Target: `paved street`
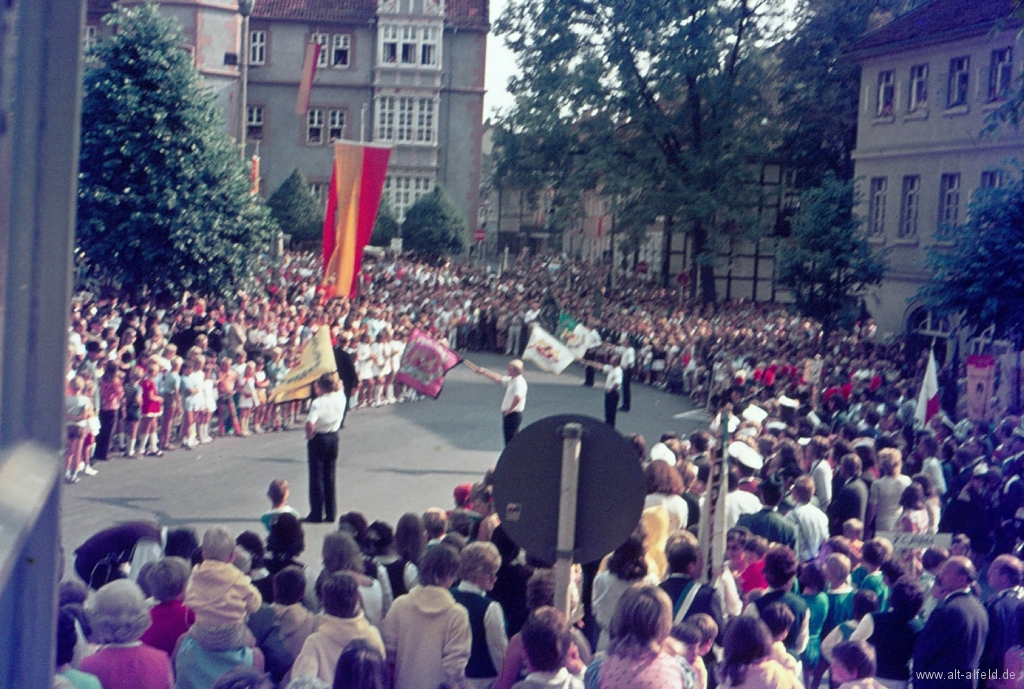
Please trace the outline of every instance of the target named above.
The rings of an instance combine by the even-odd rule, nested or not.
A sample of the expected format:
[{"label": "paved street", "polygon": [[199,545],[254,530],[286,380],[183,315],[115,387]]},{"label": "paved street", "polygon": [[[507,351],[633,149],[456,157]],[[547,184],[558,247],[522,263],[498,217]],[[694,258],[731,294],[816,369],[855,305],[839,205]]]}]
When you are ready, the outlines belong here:
[{"label": "paved street", "polygon": [[[430,506],[451,507],[454,485],[477,480],[496,462],[503,446],[499,408],[504,388],[460,366],[449,373],[444,391],[438,399],[358,411],[349,416],[342,432],[338,472],[339,514],[352,510],[363,512],[370,521],[381,518],[394,524],[405,511],[421,513]],[[244,439],[224,438],[192,451],[174,451],[159,459],[128,460],[119,458],[99,464],[100,474],[64,488],[62,511],[63,544],[69,556],[65,571],[70,571],[70,553],[91,534],[117,521],[152,518],[166,526],[194,525],[200,533],[212,524],[223,524],[236,533],[248,529],[263,533],[258,517],[270,506],[264,492],[273,478],[285,478],[292,484],[292,505],[303,514],[308,512],[305,443],[301,428]],[[527,363],[528,399],[523,426],[549,415],[576,412],[603,419],[602,375],[593,389],[582,388],[582,367],[574,365],[560,376],[544,373]],[[672,417],[690,408],[687,399],[634,384],[632,413],[619,413],[616,427],[623,433],[641,432],[651,444],[666,429],[689,434],[700,422]],[[331,525],[307,525],[307,561],[319,562],[319,542]],[[470,353],[471,361],[494,370],[504,370],[508,358]]]}]

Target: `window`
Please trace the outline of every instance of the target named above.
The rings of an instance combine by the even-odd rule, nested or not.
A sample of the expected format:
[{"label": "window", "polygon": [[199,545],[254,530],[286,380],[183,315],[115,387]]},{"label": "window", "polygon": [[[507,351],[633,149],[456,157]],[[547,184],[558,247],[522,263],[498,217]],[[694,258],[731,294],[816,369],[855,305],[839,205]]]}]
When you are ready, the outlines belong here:
[{"label": "window", "polygon": [[93,25],[86,25],[83,30],[83,51],[87,52],[95,46],[97,42],[97,27]]},{"label": "window", "polygon": [[436,27],[425,27],[384,25],[380,29],[380,64],[401,65],[407,67],[421,66],[434,67],[439,66],[439,42],[440,30]]},{"label": "window", "polygon": [[895,71],[881,71],[878,76],[877,103],[876,116],[880,117],[885,116],[892,115],[894,106],[895,94]]},{"label": "window", "polygon": [[380,64],[397,64],[398,44],[398,27],[385,25],[381,27],[381,43]]},{"label": "window", "polygon": [[886,200],[887,178],[881,177],[876,178],[872,178],[870,184],[870,233],[873,235],[884,235],[884,230],[885,210]]},{"label": "window", "polygon": [[404,220],[406,211],[418,200],[433,189],[433,182],[430,177],[420,176],[394,176],[390,175],[385,178],[384,193],[389,199],[396,216],[400,221]]},{"label": "window", "polygon": [[954,107],[966,104],[968,99],[969,77],[969,56],[954,58],[950,61],[947,107]]},{"label": "window", "polygon": [[423,28],[422,32],[421,55],[420,64],[424,66],[434,66],[438,64],[437,52],[438,32],[438,28]]},{"label": "window", "polygon": [[917,236],[917,230],[920,199],[920,176],[904,176],[902,186],[902,200],[899,232],[899,236],[908,238]]},{"label": "window", "polygon": [[927,107],[927,94],[928,64],[922,64],[911,67],[910,76],[909,111],[914,112]]},{"label": "window", "polygon": [[266,44],[267,36],[266,31],[250,31],[249,58],[249,64],[253,66],[260,66],[265,64],[266,60]]},{"label": "window", "polygon": [[390,96],[386,96],[377,98],[377,121],[376,140],[381,141],[390,141],[394,139],[395,98]]},{"label": "window", "polygon": [[1008,47],[1003,49],[993,50],[991,56],[988,101],[994,101],[1005,98],[1011,87],[1013,78],[1012,48]]},{"label": "window", "polygon": [[940,192],[937,236],[944,238],[948,236],[952,228],[958,223],[959,217],[960,187],[960,173],[942,174],[940,185]]},{"label": "window", "polygon": [[401,63],[404,65],[417,65],[417,29],[413,27],[407,26],[401,29],[402,38],[401,45]]},{"label": "window", "polygon": [[1002,187],[1003,183],[1003,174],[1002,170],[986,170],[981,173],[980,187],[984,189],[992,189]]},{"label": "window", "polygon": [[313,33],[310,38],[310,42],[316,44],[320,45],[320,52],[317,61],[317,68],[324,68],[328,66],[329,40],[329,35],[324,33]]},{"label": "window", "polygon": [[309,185],[310,191],[321,207],[325,207],[326,203],[326,199],[329,192],[329,183],[325,182],[314,182]]},{"label": "window", "polygon": [[416,117],[416,143],[433,143],[434,137],[435,101],[431,98],[418,98]]},{"label": "window", "polygon": [[413,141],[413,127],[415,99],[410,97],[400,97],[397,99],[398,111],[396,133],[396,140],[400,142],[409,142]]},{"label": "window", "polygon": [[323,130],[324,122],[324,111],[321,109],[310,109],[307,114],[306,141],[307,145],[321,145],[324,141],[324,134]]},{"label": "window", "polygon": [[328,142],[343,140],[345,131],[346,119],[344,110],[336,109],[328,110]]},{"label": "window", "polygon": [[377,98],[377,117],[376,140],[403,143],[432,144],[436,142],[436,130],[435,126],[437,102],[433,97],[381,96]]},{"label": "window", "polygon": [[350,49],[351,37],[347,34],[334,34],[331,55],[331,66],[335,68],[347,68],[350,63]]},{"label": "window", "polygon": [[263,138],[264,116],[264,106],[251,105],[247,107],[247,140],[254,141],[261,141]]}]

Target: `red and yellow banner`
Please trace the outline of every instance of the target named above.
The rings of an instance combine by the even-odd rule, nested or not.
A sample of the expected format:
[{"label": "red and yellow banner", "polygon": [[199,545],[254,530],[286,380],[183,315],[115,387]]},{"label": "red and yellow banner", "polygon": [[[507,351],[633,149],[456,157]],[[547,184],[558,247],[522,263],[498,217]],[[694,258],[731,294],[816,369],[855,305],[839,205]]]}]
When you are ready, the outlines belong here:
[{"label": "red and yellow banner", "polygon": [[381,197],[391,149],[336,141],[334,163],[324,225],[323,238],[324,284],[333,285],[333,296],[348,296],[353,292],[361,264],[363,250],[371,237]]},{"label": "red and yellow banner", "polygon": [[305,116],[309,108],[312,87],[317,64],[322,47],[317,43],[309,43],[306,47],[304,58],[303,68],[297,97],[295,110],[296,114]]}]

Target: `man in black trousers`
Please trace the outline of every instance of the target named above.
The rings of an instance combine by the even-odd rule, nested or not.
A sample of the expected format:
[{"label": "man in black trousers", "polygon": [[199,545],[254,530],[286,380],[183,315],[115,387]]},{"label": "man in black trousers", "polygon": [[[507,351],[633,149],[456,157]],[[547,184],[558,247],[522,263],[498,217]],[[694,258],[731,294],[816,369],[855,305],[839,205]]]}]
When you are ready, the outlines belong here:
[{"label": "man in black trousers", "polygon": [[333,349],[338,375],[347,400],[351,399],[359,384],[358,376],[352,356],[345,348],[349,343],[349,339],[339,341],[337,346]]},{"label": "man in black trousers", "polygon": [[309,490],[310,512],[304,521],[311,523],[333,522],[336,515],[336,498],[335,473],[338,454],[338,432],[344,418],[347,401],[334,374],[323,374],[315,383],[318,396],[311,404],[306,423],[307,452],[309,469]]}]

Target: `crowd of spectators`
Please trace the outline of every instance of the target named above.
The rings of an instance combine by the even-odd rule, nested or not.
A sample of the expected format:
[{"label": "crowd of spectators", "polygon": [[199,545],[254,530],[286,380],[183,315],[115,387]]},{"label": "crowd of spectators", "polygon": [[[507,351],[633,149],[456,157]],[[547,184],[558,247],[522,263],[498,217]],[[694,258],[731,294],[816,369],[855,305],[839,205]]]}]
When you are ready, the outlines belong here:
[{"label": "crowd of spectators", "polygon": [[[1024,533],[1024,423],[1000,411],[997,423],[953,421],[943,412],[922,424],[914,417],[926,355],[900,341],[877,343],[869,320],[823,344],[819,326],[777,305],[737,303],[706,311],[681,307],[676,293],[628,279],[609,290],[602,277],[565,261],[539,261],[501,274],[481,267],[384,261],[366,267],[354,298],[322,300],[309,257],[291,256],[267,275],[263,294],[241,296],[231,305],[187,296],[176,303],[126,303],[96,295],[79,295],[72,323],[68,408],[68,481],[105,458],[123,433],[129,455],[206,441],[212,436],[275,430],[297,422],[301,403],[265,403],[306,340],[323,326],[355,362],[360,384],[351,394],[354,407],[372,407],[406,396],[393,383],[395,349],[415,326],[459,349],[520,353],[534,322],[550,326],[565,311],[599,332],[609,348],[635,349],[633,379],[692,397],[714,411],[710,427],[684,438],[668,432],[654,444],[632,436],[647,484],[648,502],[635,534],[602,561],[574,572],[570,615],[554,610],[554,574],[511,543],[492,507],[489,480],[456,489],[454,509],[404,515],[396,527],[349,512],[322,544],[322,564],[305,562],[303,526],[287,503],[287,486],[272,485],[267,538],[254,533],[162,531],[149,524],[117,539],[100,533],[77,550],[76,571],[95,593],[69,581],[63,587],[61,678],[88,687],[80,673],[94,674],[104,688],[160,686],[509,687],[819,687],[941,687],[1016,687],[1024,668],[1024,564],[1018,557]],[[727,546],[710,582],[696,537],[717,458],[725,454]],[[202,407],[189,403],[191,375],[214,392]],[[808,379],[807,360],[820,361],[821,376]]]}]

